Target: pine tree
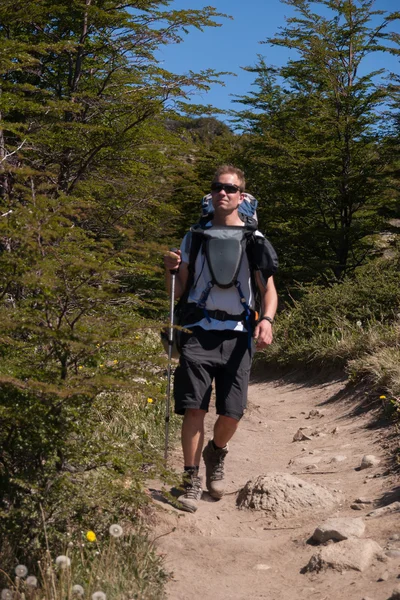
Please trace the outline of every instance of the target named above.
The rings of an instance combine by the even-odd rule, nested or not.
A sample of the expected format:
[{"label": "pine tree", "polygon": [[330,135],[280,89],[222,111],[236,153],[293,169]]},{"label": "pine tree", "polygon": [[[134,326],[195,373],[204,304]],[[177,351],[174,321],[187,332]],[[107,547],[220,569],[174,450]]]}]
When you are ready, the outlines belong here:
[{"label": "pine tree", "polygon": [[[169,73],[157,63],[156,52],[163,44],[178,43],[189,29],[216,26],[217,11],[210,7],[199,10],[168,10],[169,0],[144,0],[122,3],[115,0],[4,0],[0,6],[0,231],[0,398],[0,539],[6,544],[12,526],[21,558],[41,529],[39,503],[53,515],[56,493],[79,497],[78,484],[67,473],[93,468],[107,456],[112,469],[121,470],[122,459],[116,449],[102,448],[89,436],[91,408],[102,390],[117,389],[142,369],[136,336],[139,309],[143,308],[143,290],[154,277],[155,248],[159,257],[164,223],[171,209],[164,201],[170,186],[167,174],[182,150],[180,140],[165,124],[191,100],[187,90],[206,89],[219,75],[212,70],[184,75]],[[147,295],[157,307],[156,292],[148,288]],[[61,519],[69,520],[66,508]]]},{"label": "pine tree", "polygon": [[287,0],[287,4],[296,9],[296,13],[277,36],[267,39],[266,43],[291,49],[296,53],[282,68],[270,67],[261,56],[257,65],[249,70],[257,74],[257,91],[239,100],[248,107],[240,113],[240,119],[248,124],[243,160],[254,190],[263,200],[260,215],[269,230],[275,230],[277,245],[283,257],[283,266],[289,276],[299,279],[312,279],[328,276],[340,279],[366,260],[371,253],[372,237],[380,228],[382,220],[379,210],[389,181],[385,174],[390,157],[383,146],[387,122],[381,116],[389,95],[388,87],[381,83],[385,69],[364,73],[364,58],[372,52],[388,52],[389,25],[399,17],[398,13],[387,14],[373,8],[373,0],[319,0],[313,3],[306,0]]}]

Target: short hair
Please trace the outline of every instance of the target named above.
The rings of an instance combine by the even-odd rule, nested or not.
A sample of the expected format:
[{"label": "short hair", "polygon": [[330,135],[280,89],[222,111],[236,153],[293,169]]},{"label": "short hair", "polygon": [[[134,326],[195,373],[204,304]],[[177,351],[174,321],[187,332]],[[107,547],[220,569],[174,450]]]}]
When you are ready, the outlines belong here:
[{"label": "short hair", "polygon": [[233,174],[237,176],[239,180],[240,186],[240,191],[243,192],[245,191],[245,178],[244,173],[242,170],[231,165],[222,165],[215,171],[212,182],[218,181],[220,176],[224,174]]}]

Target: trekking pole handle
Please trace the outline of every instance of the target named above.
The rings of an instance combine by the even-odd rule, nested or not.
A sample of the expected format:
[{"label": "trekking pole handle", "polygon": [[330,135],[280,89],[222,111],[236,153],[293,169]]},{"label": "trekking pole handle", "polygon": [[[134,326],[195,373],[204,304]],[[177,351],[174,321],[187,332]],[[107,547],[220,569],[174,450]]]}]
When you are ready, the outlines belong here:
[{"label": "trekking pole handle", "polygon": [[[170,270],[171,275],[176,275],[178,273],[179,269],[179,266],[178,268]],[[179,249],[177,248],[172,248],[171,247],[170,252],[177,253]]]}]

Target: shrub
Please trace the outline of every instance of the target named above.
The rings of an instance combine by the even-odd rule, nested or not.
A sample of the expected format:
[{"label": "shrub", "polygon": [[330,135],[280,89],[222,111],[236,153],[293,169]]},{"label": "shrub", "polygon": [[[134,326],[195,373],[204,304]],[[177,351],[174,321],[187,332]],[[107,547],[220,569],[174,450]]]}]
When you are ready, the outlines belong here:
[{"label": "shrub", "polygon": [[[53,384],[31,378],[23,380],[9,375],[0,375],[0,553],[2,568],[9,571],[15,564],[16,557],[30,567],[40,559],[46,546],[42,520],[46,521],[47,541],[53,553],[62,553],[69,536],[77,534],[84,524],[97,530],[102,536],[111,520],[129,522],[131,527],[140,529],[144,510],[149,500],[145,491],[146,479],[158,477],[171,482],[172,474],[166,470],[163,459],[165,416],[165,367],[156,333],[148,329],[148,323],[138,324],[132,335],[110,345],[98,348],[93,344],[91,355],[71,377]],[[176,431],[176,420],[171,419],[171,439]],[[16,375],[21,366],[13,364]],[[53,368],[51,361],[46,372]]]},{"label": "shrub", "polygon": [[287,367],[295,367],[308,365],[312,367],[336,367],[348,370],[353,379],[367,378],[376,385],[397,393],[400,377],[399,347],[400,285],[399,257],[389,259],[385,258],[378,259],[359,269],[354,278],[324,288],[314,285],[300,288],[302,299],[290,302],[278,317],[275,332],[275,340],[271,347],[258,356],[258,361],[274,362]]}]

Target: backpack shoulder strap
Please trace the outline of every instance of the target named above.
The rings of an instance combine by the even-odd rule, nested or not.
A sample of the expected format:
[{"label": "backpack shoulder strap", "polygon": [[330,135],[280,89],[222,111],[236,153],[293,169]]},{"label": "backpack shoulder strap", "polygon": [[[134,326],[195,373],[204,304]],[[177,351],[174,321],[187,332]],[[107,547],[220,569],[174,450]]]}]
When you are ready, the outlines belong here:
[{"label": "backpack shoulder strap", "polygon": [[194,282],[196,259],[204,241],[202,235],[205,225],[211,220],[212,216],[205,216],[200,219],[198,223],[191,227],[186,242],[186,249],[189,254],[188,273],[188,279],[184,293],[180,299],[180,303],[186,302]]},{"label": "backpack shoulder strap", "polygon": [[246,215],[240,214],[240,218],[244,221],[246,231],[250,231],[255,232],[257,229],[258,225],[256,219],[250,216]]}]

